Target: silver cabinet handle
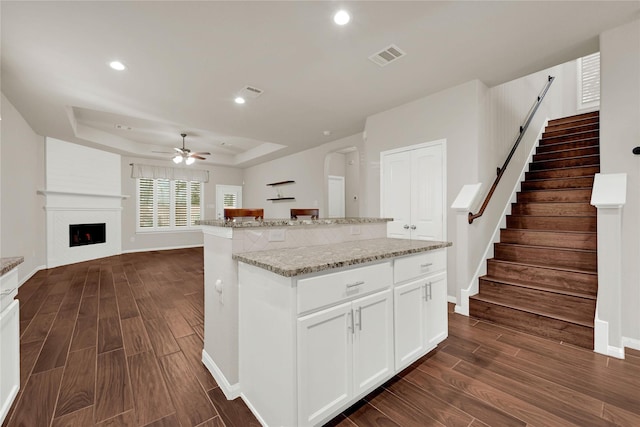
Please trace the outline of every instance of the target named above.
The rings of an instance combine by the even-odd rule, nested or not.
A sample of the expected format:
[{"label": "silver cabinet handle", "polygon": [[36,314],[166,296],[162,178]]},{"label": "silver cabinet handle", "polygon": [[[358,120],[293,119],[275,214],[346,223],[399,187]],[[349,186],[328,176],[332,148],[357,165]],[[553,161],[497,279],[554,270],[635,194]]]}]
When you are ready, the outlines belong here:
[{"label": "silver cabinet handle", "polygon": [[427,285],[429,290],[428,295],[430,301],[432,298],[432,282],[428,282]]},{"label": "silver cabinet handle", "polygon": [[427,291],[426,289],[427,285],[426,283],[422,286],[424,294],[424,298],[425,302],[428,301],[428,296]]},{"label": "silver cabinet handle", "polygon": [[412,225],[410,226],[411,230],[415,230],[417,227],[414,225]]},{"label": "silver cabinet handle", "polygon": [[366,282],[362,281],[357,281],[355,282],[346,284],[347,289],[348,288],[351,288],[359,286],[364,284]]},{"label": "silver cabinet handle", "polygon": [[409,225],[407,224],[406,224],[402,227],[405,229],[409,229]]},{"label": "silver cabinet handle", "polygon": [[353,335],[354,331],[354,323],[353,314],[353,310],[352,310],[348,313],[349,319],[349,324],[347,328]]},{"label": "silver cabinet handle", "polygon": [[424,263],[426,264],[421,264],[420,266],[421,268],[425,268],[429,267],[433,265],[433,263]]},{"label": "silver cabinet handle", "polygon": [[362,331],[362,320],[361,307],[358,307],[356,311],[357,311],[358,316],[358,320],[357,325],[360,331]]}]

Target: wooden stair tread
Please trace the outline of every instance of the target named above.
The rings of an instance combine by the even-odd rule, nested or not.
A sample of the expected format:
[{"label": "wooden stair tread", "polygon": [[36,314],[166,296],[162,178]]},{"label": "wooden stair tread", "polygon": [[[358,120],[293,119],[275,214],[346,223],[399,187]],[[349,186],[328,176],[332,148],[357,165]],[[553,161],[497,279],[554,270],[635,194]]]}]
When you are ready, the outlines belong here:
[{"label": "wooden stair tread", "polygon": [[556,162],[560,160],[579,160],[577,159],[583,160],[581,159],[589,160],[598,158],[601,156],[598,154],[588,154],[590,155],[576,156],[568,157],[557,159],[552,159],[538,160],[531,163],[534,163],[541,164],[553,162]]},{"label": "wooden stair tread", "polygon": [[[592,273],[597,274],[597,269],[590,269],[564,265],[550,264],[542,262],[526,261],[517,261],[493,257],[495,259],[501,261],[509,261],[517,264],[526,265],[534,267],[555,268],[562,270],[583,273]],[[581,252],[585,254],[593,254],[598,252],[595,250],[572,249],[541,246],[523,245],[504,243],[500,243],[500,245],[507,245],[510,247],[517,247],[547,250],[551,249],[554,250],[572,252]]]},{"label": "wooden stair tread", "polygon": [[556,310],[542,310],[533,302],[528,304],[520,302],[518,304],[514,304],[506,298],[502,298],[494,296],[489,296],[479,294],[468,297],[472,300],[482,301],[507,308],[545,317],[590,328],[594,327],[594,321],[593,316],[589,319],[583,316],[571,316],[576,312],[569,311],[567,312],[565,307],[560,307]]},{"label": "wooden stair tread", "polygon": [[599,117],[599,111],[598,110],[585,113],[577,114],[560,118],[554,119],[550,119],[548,122],[548,126],[552,126],[558,124],[565,124],[580,120]]},{"label": "wooden stair tread", "polygon": [[[530,248],[543,249],[548,249],[551,248],[547,246],[527,245],[520,244],[504,243],[497,243],[495,244],[506,245],[516,247]],[[576,249],[571,249],[559,247],[551,247],[552,249],[562,251],[572,252],[576,252],[593,253],[597,252],[596,250]]]},{"label": "wooden stair tread", "polygon": [[[550,160],[557,160],[570,158],[577,157],[581,157],[581,155],[565,156],[562,155],[566,153],[578,151],[599,150],[599,145],[591,145],[587,146],[584,146],[572,148],[565,148],[557,150],[550,151],[546,151],[542,153],[538,153],[534,154],[534,158],[537,156],[559,156],[555,158],[544,159],[540,159],[539,161]],[[589,154],[584,154],[583,152],[582,156],[600,155],[595,153]],[[537,159],[533,161],[538,161]]]},{"label": "wooden stair tread", "polygon": [[479,277],[482,279],[500,283],[508,285],[552,293],[559,295],[565,295],[592,300],[596,300],[597,295],[590,293],[572,291],[557,287],[553,287],[549,285],[541,284],[535,282],[522,280],[516,280],[494,276],[487,275]]},{"label": "wooden stair tread", "polygon": [[597,232],[584,231],[564,230],[549,230],[529,229],[517,228],[514,227],[510,228],[503,228],[502,230],[518,231],[530,233],[543,233],[566,234],[572,234],[585,235],[583,234],[592,235],[597,235]]},{"label": "wooden stair tread", "polygon": [[552,192],[565,191],[567,192],[579,190],[592,190],[592,187],[576,187],[574,188],[560,188],[546,189],[524,190],[520,191],[521,193],[540,192]]},{"label": "wooden stair tread", "polygon": [[594,137],[590,138],[587,138],[575,141],[567,141],[563,142],[549,143],[542,145],[538,145],[537,149],[537,153],[557,151],[561,151],[562,149],[558,150],[558,146],[565,146],[574,144],[578,144],[573,146],[574,149],[579,148],[598,146],[599,148],[599,137]]},{"label": "wooden stair tread", "polygon": [[539,142],[541,145],[545,145],[548,143],[554,143],[562,141],[571,141],[599,137],[593,134],[599,134],[599,130],[590,130],[586,131],[582,131],[563,135],[547,137],[540,138]]},{"label": "wooden stair tread", "polygon": [[517,262],[506,260],[495,260],[496,262],[515,265],[520,265],[546,269],[559,271],[564,272],[576,273],[583,274],[592,275],[597,277],[597,272],[589,270],[578,269],[565,267],[551,266],[533,264],[529,263]]}]

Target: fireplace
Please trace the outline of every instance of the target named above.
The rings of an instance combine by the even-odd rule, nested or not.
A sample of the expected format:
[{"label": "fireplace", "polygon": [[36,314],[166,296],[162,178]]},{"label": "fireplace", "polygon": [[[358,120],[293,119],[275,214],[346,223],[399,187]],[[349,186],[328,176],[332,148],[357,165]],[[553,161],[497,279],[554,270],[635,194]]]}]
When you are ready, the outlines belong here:
[{"label": "fireplace", "polygon": [[106,223],[96,223],[94,224],[69,224],[69,247],[98,244],[106,242]]}]

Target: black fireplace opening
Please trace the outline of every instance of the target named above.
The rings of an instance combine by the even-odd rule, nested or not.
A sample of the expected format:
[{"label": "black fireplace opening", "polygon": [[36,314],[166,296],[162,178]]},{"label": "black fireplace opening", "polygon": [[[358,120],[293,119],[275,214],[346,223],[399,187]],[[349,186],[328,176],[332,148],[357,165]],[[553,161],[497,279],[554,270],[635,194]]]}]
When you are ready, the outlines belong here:
[{"label": "black fireplace opening", "polygon": [[94,224],[73,224],[69,225],[70,247],[95,244],[104,243],[106,242],[106,223],[96,223]]}]

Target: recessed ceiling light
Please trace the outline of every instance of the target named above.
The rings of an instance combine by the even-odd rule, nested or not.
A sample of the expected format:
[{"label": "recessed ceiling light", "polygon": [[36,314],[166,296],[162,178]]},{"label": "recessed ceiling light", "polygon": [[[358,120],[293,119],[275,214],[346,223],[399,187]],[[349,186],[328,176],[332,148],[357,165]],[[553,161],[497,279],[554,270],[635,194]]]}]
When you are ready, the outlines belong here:
[{"label": "recessed ceiling light", "polygon": [[118,61],[113,61],[109,63],[109,65],[110,67],[115,70],[122,71],[126,69],[126,67],[122,62]]},{"label": "recessed ceiling light", "polygon": [[338,25],[343,25],[347,24],[350,20],[350,16],[348,12],[344,10],[339,10],[334,16],[334,22]]},{"label": "recessed ceiling light", "polygon": [[330,130],[327,130],[323,131],[323,133],[326,137],[327,136],[331,135],[331,131]]},{"label": "recessed ceiling light", "polygon": [[243,104],[245,103],[245,99],[242,97],[236,97],[234,101],[235,101],[235,103],[239,104]]}]

